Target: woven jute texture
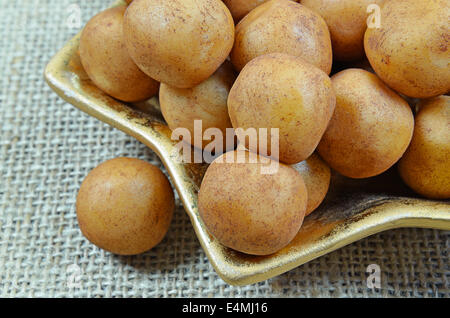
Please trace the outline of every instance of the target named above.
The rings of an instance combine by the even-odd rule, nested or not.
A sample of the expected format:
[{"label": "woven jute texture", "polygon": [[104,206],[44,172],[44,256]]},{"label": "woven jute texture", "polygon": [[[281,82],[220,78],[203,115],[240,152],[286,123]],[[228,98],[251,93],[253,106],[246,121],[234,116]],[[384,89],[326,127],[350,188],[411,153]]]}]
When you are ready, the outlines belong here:
[{"label": "woven jute texture", "polygon": [[[179,200],[173,222],[167,236],[159,246],[147,253],[133,257],[119,257],[103,251],[90,244],[81,234],[77,224],[75,209],[75,198],[82,180],[90,170],[103,161],[119,156],[137,157],[160,166],[160,161],[153,152],[132,138],[92,118],[66,103],[48,88],[42,76],[46,63],[80,28],[77,24],[77,9],[81,14],[81,24],[86,23],[89,18],[109,5],[108,0],[0,0],[0,111],[1,121],[0,168],[0,296],[9,297],[330,297],[450,297],[449,240],[449,232],[433,230],[407,229],[393,230],[370,237],[306,264],[278,277],[251,286],[233,287],[222,281],[214,271],[201,247]],[[371,264],[378,264],[381,270],[381,290],[368,289],[366,267]]]}]

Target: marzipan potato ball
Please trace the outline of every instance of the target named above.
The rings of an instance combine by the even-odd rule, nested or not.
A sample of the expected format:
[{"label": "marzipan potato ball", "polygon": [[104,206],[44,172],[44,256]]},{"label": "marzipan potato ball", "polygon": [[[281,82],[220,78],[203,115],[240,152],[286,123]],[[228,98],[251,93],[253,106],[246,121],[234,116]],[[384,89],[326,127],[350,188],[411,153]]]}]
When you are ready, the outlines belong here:
[{"label": "marzipan potato ball", "polygon": [[293,166],[300,174],[303,178],[307,189],[308,197],[306,212],[305,216],[310,214],[319,207],[319,206],[324,200],[329,188],[331,179],[331,171],[328,165],[315,153],[307,159]]},{"label": "marzipan potato ball", "polygon": [[318,147],[319,154],[331,167],[343,175],[352,178],[367,178],[380,174],[388,169],[398,161],[408,147],[412,137],[414,126],[414,118],[410,107],[407,102],[383,83],[376,75],[361,69],[348,69],[333,75],[332,81],[336,96],[336,109],[328,127]]},{"label": "marzipan potato ball", "polygon": [[[271,151],[271,140],[256,143],[262,148],[252,148],[252,144],[246,143],[247,149],[265,155],[269,155],[287,164],[295,164],[308,158],[315,150],[327,127],[334,110],[336,101],[330,78],[321,70],[298,57],[277,53],[257,57],[247,64],[238,77],[230,92],[228,99],[228,108],[233,128],[252,129],[264,129],[279,128],[279,156]],[[270,131],[266,133],[270,138]]]},{"label": "marzipan potato ball", "polygon": [[230,11],[235,21],[237,22],[239,21],[252,10],[261,4],[268,1],[269,0],[224,0],[222,1],[226,4]]},{"label": "marzipan potato ball", "polygon": [[130,158],[117,158],[105,162],[96,167],[86,177],[81,186],[77,197],[76,208],[79,225],[84,236],[91,242],[99,247],[115,254],[126,255],[139,254],[149,250],[158,244],[164,237],[170,225],[174,208],[174,195],[169,182],[163,173],[156,167],[141,160]]},{"label": "marzipan potato ball", "polygon": [[[160,104],[162,113],[170,129],[183,128],[187,128],[190,132],[192,140],[185,140],[194,146],[194,121],[197,120],[202,120],[202,137],[207,128],[217,128],[221,130],[224,137],[223,146],[226,144],[226,128],[232,128],[228,113],[227,102],[228,95],[236,77],[234,70],[230,62],[226,61],[210,78],[195,87],[185,89],[172,87],[166,84],[161,84],[160,95]],[[195,145],[201,148],[207,145],[211,141],[205,141],[200,145]]]},{"label": "marzipan potato ball", "polygon": [[132,58],[142,71],[161,82],[179,88],[192,88],[211,76],[227,58],[232,48],[234,40],[234,22],[230,12],[223,2],[219,0],[134,0],[128,7],[125,15],[124,30],[127,48]]},{"label": "marzipan potato ball", "polygon": [[[295,237],[301,226],[304,218],[307,201],[307,191],[301,175],[291,166],[280,164],[277,172],[270,174],[261,173],[262,162],[252,163],[248,161],[239,164],[236,159],[240,151],[233,151],[225,154],[215,160],[209,167],[202,182],[199,194],[199,213],[209,231],[219,242],[225,246],[244,253],[255,255],[268,255],[276,252],[287,245]],[[248,151],[240,155],[249,156]]]},{"label": "marzipan potato ball", "polygon": [[332,66],[332,49],[330,35],[327,25],[321,16],[298,3],[288,0],[271,0],[257,7],[241,20],[236,27],[236,34],[235,43],[231,55],[231,61],[239,72],[250,60],[262,55],[272,53],[283,53],[301,57],[312,64],[329,74]]},{"label": "marzipan potato ball", "polygon": [[413,137],[410,146],[398,164],[400,174],[405,183],[416,192],[426,197],[434,199],[450,199],[450,96],[442,96],[431,99],[421,101],[419,105],[419,111],[415,119],[415,125]]},{"label": "marzipan potato ball", "polygon": [[322,16],[328,25],[331,37],[334,59],[338,61],[348,61],[359,60],[365,57],[364,46],[364,35],[367,28],[367,21],[368,17],[367,8],[372,4],[377,5],[381,7],[385,0],[342,0],[338,1],[334,0],[301,0],[301,4],[307,7]]},{"label": "marzipan potato ball", "polygon": [[91,80],[103,91],[115,98],[127,102],[132,102],[144,100],[150,98],[158,93],[159,83],[142,72],[133,61],[130,57],[124,45],[124,41],[122,29],[123,23],[123,15],[127,7],[123,6],[108,9],[95,16],[88,22],[83,31],[81,36],[79,48],[80,56],[83,67]]},{"label": "marzipan potato ball", "polygon": [[386,1],[381,10],[381,28],[368,28],[365,35],[365,50],[370,63],[378,76],[389,86],[398,92],[410,97],[425,98],[441,95],[450,91],[450,52],[448,48],[450,33],[450,2],[446,0],[420,1],[413,0],[404,0],[400,1]]}]

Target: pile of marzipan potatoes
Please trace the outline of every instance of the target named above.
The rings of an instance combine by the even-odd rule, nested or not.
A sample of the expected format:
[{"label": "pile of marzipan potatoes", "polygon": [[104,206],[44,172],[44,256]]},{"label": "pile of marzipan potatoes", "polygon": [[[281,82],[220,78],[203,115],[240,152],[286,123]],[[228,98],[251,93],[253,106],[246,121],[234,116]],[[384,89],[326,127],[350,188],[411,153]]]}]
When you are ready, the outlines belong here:
[{"label": "pile of marzipan potatoes", "polygon": [[[158,94],[163,116],[171,130],[186,128],[194,137],[194,120],[201,120],[203,132],[216,127],[226,136],[226,128],[257,131],[257,144],[238,134],[239,146],[226,147],[220,152],[215,148],[216,159],[207,169],[199,191],[198,204],[200,215],[209,232],[226,247],[251,255],[269,255],[285,247],[297,235],[305,217],[319,206],[327,194],[330,183],[330,168],[348,178],[368,178],[381,174],[397,164],[399,175],[408,186],[420,195],[432,199],[450,199],[450,97],[445,95],[450,91],[450,2],[445,0],[227,0],[135,0],[98,14],[89,21],[81,35],[79,53],[85,71],[96,86],[112,97],[125,102],[144,101]],[[158,168],[138,159],[116,158],[102,164],[90,172],[81,186],[77,199],[77,213],[81,231],[94,244],[113,253],[129,255],[145,252],[159,243],[168,231],[174,208],[173,191],[166,177]],[[263,140],[262,129],[278,129],[277,139],[270,133],[267,141]],[[262,173],[263,168],[278,163],[273,173]],[[208,147],[205,141],[194,145],[200,149]]]}]

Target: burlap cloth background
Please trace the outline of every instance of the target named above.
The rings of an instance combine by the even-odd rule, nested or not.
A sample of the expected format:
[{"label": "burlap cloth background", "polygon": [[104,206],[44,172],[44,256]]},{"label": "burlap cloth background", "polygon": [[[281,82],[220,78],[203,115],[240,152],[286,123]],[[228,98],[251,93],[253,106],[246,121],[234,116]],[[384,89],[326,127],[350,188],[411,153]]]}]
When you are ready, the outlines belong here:
[{"label": "burlap cloth background", "polygon": [[[78,229],[74,207],[77,190],[85,175],[99,163],[117,156],[139,157],[160,166],[159,160],[152,151],[130,137],[88,116],[60,99],[44,83],[42,74],[46,63],[78,30],[69,27],[67,22],[74,4],[80,5],[83,24],[97,12],[108,6],[110,0],[0,0],[0,111],[1,121],[0,170],[0,296],[7,297],[110,297],[301,297],[321,296],[344,297],[388,297],[393,296],[450,297],[450,275],[448,249],[449,233],[435,230],[409,229],[394,230],[370,237],[306,264],[283,275],[258,284],[244,287],[233,287],[223,282],[213,270],[198,242],[187,216],[179,202],[173,223],[167,236],[159,246],[146,254],[134,257],[118,257],[96,248],[83,237]],[[372,291],[366,287],[366,266],[377,263],[381,268],[382,287],[380,291]],[[69,287],[73,277],[79,286]]]}]

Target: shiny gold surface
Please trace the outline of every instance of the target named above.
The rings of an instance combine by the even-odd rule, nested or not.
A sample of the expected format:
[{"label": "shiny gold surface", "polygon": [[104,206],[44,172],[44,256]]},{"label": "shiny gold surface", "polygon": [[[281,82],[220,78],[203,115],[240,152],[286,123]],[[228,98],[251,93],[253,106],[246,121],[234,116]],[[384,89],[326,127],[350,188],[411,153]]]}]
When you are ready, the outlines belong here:
[{"label": "shiny gold surface", "polygon": [[45,79],[58,95],[83,111],[117,128],[134,137],[155,151],[167,169],[189,216],[199,240],[207,255],[218,274],[227,282],[234,285],[245,285],[268,279],[360,239],[385,230],[402,227],[417,227],[450,230],[450,201],[434,201],[417,198],[412,192],[403,185],[394,168],[379,177],[362,180],[353,180],[336,175],[333,176],[330,191],[324,203],[311,215],[306,218],[302,228],[294,240],[286,248],[270,256],[248,256],[221,246],[207,231],[199,215],[197,208],[197,194],[206,166],[201,164],[178,164],[170,155],[175,143],[170,140],[171,132],[162,119],[156,99],[130,106],[115,100],[103,93],[90,82],[81,66],[77,52],[79,39],[79,34],[69,42],[50,62],[45,71]]}]

